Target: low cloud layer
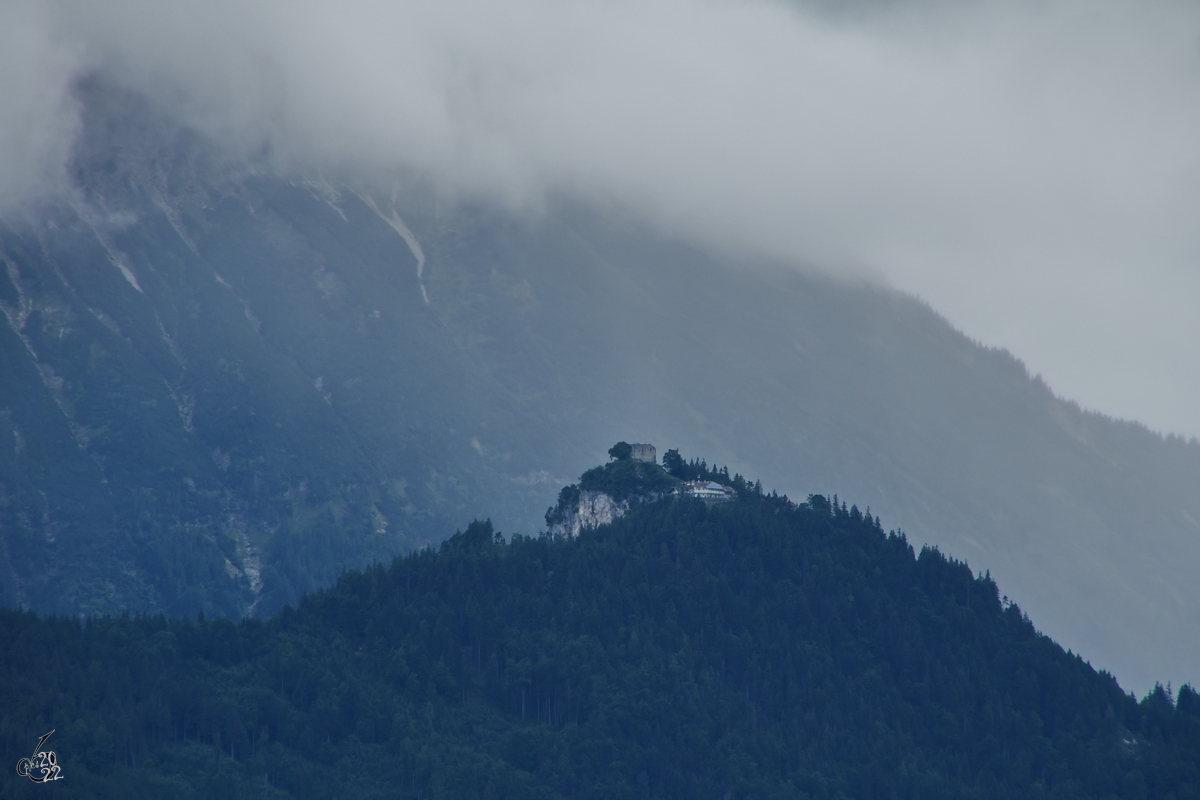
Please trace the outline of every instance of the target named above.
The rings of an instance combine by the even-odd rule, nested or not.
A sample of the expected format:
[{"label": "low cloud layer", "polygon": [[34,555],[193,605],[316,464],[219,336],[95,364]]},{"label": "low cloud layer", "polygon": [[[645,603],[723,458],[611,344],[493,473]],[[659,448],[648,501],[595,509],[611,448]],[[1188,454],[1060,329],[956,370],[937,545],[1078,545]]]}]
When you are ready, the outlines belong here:
[{"label": "low cloud layer", "polygon": [[269,153],[281,168],[369,177],[417,169],[449,192],[488,196],[534,210],[549,197],[564,194],[617,207],[717,246],[843,273],[871,275],[923,297],[970,336],[1014,351],[1061,394],[1108,413],[1141,420],[1160,430],[1200,435],[1200,173],[1200,5],[1179,2],[888,2],[833,12],[800,4],[712,0],[481,0],[301,2],[212,0],[185,6],[148,0],[12,0],[0,10],[0,205],[22,205],[53,185],[78,125],[71,81],[93,70],[148,95],[235,152]]}]

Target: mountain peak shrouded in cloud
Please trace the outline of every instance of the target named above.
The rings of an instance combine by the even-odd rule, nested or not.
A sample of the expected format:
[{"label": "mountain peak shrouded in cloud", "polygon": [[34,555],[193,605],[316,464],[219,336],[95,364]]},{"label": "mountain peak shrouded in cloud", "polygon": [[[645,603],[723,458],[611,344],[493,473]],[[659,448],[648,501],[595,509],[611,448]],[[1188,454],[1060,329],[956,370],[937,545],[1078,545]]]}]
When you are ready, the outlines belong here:
[{"label": "mountain peak shrouded in cloud", "polygon": [[557,193],[612,205],[710,245],[835,271],[869,273],[925,298],[971,335],[1015,350],[1059,390],[1089,406],[1187,434],[1200,434],[1197,325],[1187,299],[1198,295],[1200,107],[1199,10],[1183,3],[1077,3],[1021,4],[865,3],[835,12],[819,5],[658,0],[640,3],[480,2],[289,4],[267,0],[178,5],[125,0],[99,5],[79,2],[9,3],[1,12],[0,99],[9,111],[0,126],[0,204],[12,208],[53,184],[78,127],[73,85],[92,72],[146,94],[235,153],[267,155],[283,170],[316,170],[364,178],[417,170],[448,194],[486,196],[531,209]]},{"label": "mountain peak shrouded in cloud", "polygon": [[1194,223],[1200,207],[1200,7],[1182,3],[927,3],[798,4],[678,1],[557,3],[547,1],[296,4],[265,0],[178,5],[132,0],[93,2],[7,2],[0,14],[0,205],[11,210],[57,184],[79,124],[74,89],[82,75],[97,74],[148,96],[234,153],[264,155],[285,171],[334,174],[365,180],[415,170],[449,195],[483,196],[533,210],[556,194],[609,205],[711,246],[839,272],[870,274],[923,297],[973,337],[1017,351],[1060,392],[1107,413],[1137,418],[1160,430],[1200,435],[1200,325],[1189,304],[1200,292],[1200,236]]}]

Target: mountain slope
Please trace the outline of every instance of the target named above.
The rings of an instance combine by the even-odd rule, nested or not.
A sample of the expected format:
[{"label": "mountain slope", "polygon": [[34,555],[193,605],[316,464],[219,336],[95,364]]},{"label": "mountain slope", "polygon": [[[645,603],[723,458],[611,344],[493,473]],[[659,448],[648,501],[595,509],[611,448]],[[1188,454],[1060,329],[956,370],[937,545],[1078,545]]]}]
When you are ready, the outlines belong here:
[{"label": "mountain slope", "polygon": [[44,610],[91,613],[124,608],[178,613],[265,613],[334,578],[343,566],[384,559],[485,514],[507,529],[535,532],[565,477],[602,458],[606,443],[622,438],[712,454],[738,472],[775,475],[775,488],[798,497],[814,491],[854,496],[910,533],[991,571],[1051,635],[1143,692],[1157,679],[1199,682],[1200,446],[1094,415],[1056,398],[1011,355],[972,344],[924,305],[897,293],[695,249],[612,213],[554,200],[538,215],[512,213],[483,203],[451,203],[413,182],[384,191],[285,179],[262,164],[224,155],[131,96],[96,84],[81,89],[86,111],[69,199],[0,224],[0,306],[8,322],[0,331],[0,600]]},{"label": "mountain slope", "polygon": [[79,156],[78,191],[71,201],[0,227],[6,274],[0,277],[0,304],[9,322],[0,333],[6,367],[0,395],[5,443],[0,443],[0,509],[7,560],[2,587],[5,602],[71,613],[131,609],[239,614],[259,603],[275,609],[311,586],[329,584],[345,564],[384,559],[445,529],[491,500],[500,512],[522,501],[522,484],[495,487],[493,473],[481,474],[469,434],[484,428],[520,435],[534,421],[457,346],[422,300],[412,256],[388,225],[360,201],[340,208],[324,187],[291,184],[212,162],[171,165],[179,151],[199,162],[207,155],[201,146],[154,124],[135,100],[117,97],[93,125],[128,125],[105,134],[118,141],[140,140],[137,152],[111,146]]}]

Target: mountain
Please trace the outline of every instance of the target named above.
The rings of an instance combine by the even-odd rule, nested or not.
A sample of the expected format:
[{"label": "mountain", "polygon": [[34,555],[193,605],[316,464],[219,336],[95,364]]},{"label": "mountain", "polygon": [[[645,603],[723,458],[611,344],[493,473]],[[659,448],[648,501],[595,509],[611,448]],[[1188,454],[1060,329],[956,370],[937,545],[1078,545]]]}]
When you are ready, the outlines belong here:
[{"label": "mountain", "polygon": [[422,298],[412,255],[393,230],[361,201],[335,207],[323,186],[296,185],[222,165],[196,143],[150,118],[134,97],[101,94],[105,103],[88,122],[102,146],[78,154],[77,192],[66,202],[4,226],[0,300],[9,324],[0,330],[3,354],[0,510],[5,549],[4,601],[64,613],[142,610],[239,615],[254,607],[277,608],[309,588],[330,583],[346,564],[367,563],[427,541],[491,502],[499,513],[523,506],[535,482],[498,482],[496,471],[481,467],[470,436],[481,429],[516,437],[533,428],[537,421],[457,345]]},{"label": "mountain", "polygon": [[68,192],[61,199],[0,223],[0,305],[7,322],[0,330],[0,601],[47,612],[95,614],[123,609],[174,614],[268,614],[342,572],[437,540],[474,517],[489,515],[504,529],[535,533],[567,475],[578,474],[618,437],[709,454],[738,473],[774,475],[772,489],[800,498],[815,492],[853,497],[904,530],[993,574],[1050,635],[1143,693],[1157,680],[1200,682],[1200,524],[1200,445],[1084,411],[1056,396],[1009,353],[978,346],[913,297],[674,240],[617,213],[554,197],[536,214],[477,200],[449,200],[414,178],[386,188],[283,174],[266,159],[227,155],[138,98],[95,81],[79,89],[84,115]]},{"label": "mountain", "polygon": [[990,579],[930,548],[916,554],[905,538],[860,511],[815,495],[800,506],[740,481],[736,501],[711,506],[686,496],[634,503],[621,519],[574,537],[502,537],[489,523],[475,522],[440,546],[354,573],[268,621],[201,621],[127,616],[80,621],[0,611],[0,667],[5,753],[25,754],[48,729],[63,780],[36,787],[11,772],[2,780],[6,797],[48,791],[75,797],[431,797],[1174,798],[1200,798],[1200,696],[1185,684],[1176,696],[1159,686],[1139,704],[1112,679],[1044,637]]}]

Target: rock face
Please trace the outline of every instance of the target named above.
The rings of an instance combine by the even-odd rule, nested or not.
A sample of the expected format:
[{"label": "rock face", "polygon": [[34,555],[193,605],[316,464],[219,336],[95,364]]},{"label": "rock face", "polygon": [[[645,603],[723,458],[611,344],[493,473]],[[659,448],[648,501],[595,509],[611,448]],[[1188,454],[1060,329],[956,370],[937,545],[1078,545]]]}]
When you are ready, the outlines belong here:
[{"label": "rock face", "polygon": [[562,510],[562,514],[549,525],[549,532],[558,535],[578,536],[582,530],[610,523],[624,514],[629,508],[629,501],[618,501],[604,492],[580,490],[575,504]]}]

